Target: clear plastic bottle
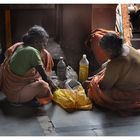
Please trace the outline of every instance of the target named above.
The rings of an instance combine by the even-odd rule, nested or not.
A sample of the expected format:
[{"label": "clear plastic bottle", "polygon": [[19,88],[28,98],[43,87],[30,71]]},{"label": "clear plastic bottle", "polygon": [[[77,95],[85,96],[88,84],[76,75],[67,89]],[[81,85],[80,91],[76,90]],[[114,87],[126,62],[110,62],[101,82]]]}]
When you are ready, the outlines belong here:
[{"label": "clear plastic bottle", "polygon": [[60,59],[57,65],[57,73],[58,79],[62,81],[66,80],[66,65],[64,61],[63,57],[60,57]]},{"label": "clear plastic bottle", "polygon": [[72,67],[68,65],[66,69],[66,75],[67,79],[79,80],[78,79],[78,75],[77,74]]},{"label": "clear plastic bottle", "polygon": [[85,81],[86,79],[87,81],[89,69],[89,61],[87,59],[85,54],[83,54],[83,56],[79,63],[79,80],[81,83]]}]

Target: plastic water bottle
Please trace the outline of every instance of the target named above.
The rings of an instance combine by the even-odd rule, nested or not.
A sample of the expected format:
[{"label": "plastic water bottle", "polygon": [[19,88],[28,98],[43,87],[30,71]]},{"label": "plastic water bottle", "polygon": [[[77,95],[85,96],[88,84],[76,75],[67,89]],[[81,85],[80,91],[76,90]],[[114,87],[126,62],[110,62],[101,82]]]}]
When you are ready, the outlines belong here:
[{"label": "plastic water bottle", "polygon": [[79,80],[78,79],[78,75],[77,74],[72,67],[68,65],[66,69],[66,75],[67,79]]},{"label": "plastic water bottle", "polygon": [[83,56],[79,63],[79,80],[81,83],[85,81],[86,79],[87,81],[89,69],[89,61],[87,59],[85,54],[83,54]]},{"label": "plastic water bottle", "polygon": [[63,57],[60,57],[60,59],[57,65],[57,73],[58,79],[62,81],[66,80],[66,65],[64,61]]}]

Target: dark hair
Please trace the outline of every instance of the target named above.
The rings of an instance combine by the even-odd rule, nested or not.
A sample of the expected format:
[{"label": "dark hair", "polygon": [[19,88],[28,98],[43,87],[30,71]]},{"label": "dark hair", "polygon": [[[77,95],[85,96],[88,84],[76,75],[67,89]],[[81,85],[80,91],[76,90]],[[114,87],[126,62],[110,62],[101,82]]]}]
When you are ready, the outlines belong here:
[{"label": "dark hair", "polygon": [[24,43],[25,47],[26,46],[28,45],[33,47],[39,50],[40,50],[45,47],[46,47],[48,40],[49,36],[48,34],[43,27],[36,25],[35,25],[29,29],[27,33],[23,35],[22,39]]},{"label": "dark hair", "polygon": [[111,52],[111,58],[114,58],[120,56],[122,53],[122,49],[123,39],[116,34],[111,32],[106,34],[101,38],[100,42],[100,46],[105,50],[108,52]]}]

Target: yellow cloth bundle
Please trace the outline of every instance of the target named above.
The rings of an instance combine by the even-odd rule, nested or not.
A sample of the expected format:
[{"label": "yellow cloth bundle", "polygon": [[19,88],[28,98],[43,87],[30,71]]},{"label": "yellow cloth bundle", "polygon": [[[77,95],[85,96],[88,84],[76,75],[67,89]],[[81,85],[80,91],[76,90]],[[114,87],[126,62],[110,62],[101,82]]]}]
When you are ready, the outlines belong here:
[{"label": "yellow cloth bundle", "polygon": [[80,109],[87,110],[92,109],[92,104],[89,98],[86,96],[85,91],[82,86],[78,86],[78,87],[72,90],[68,89],[59,89],[54,92],[53,97],[53,101],[60,105],[60,106],[68,111],[71,110],[75,110]]}]

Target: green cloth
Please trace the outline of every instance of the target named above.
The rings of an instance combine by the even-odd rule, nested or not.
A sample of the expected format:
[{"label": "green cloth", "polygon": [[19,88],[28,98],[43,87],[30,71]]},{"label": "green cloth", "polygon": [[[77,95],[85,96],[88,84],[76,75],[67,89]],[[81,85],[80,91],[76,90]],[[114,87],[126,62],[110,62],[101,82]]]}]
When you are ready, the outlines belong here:
[{"label": "green cloth", "polygon": [[10,60],[10,68],[12,72],[18,75],[22,76],[30,69],[37,66],[38,65],[42,65],[42,61],[40,56],[40,52],[36,49],[30,46],[23,46],[25,47],[21,47],[17,48],[17,49],[13,54]]}]

